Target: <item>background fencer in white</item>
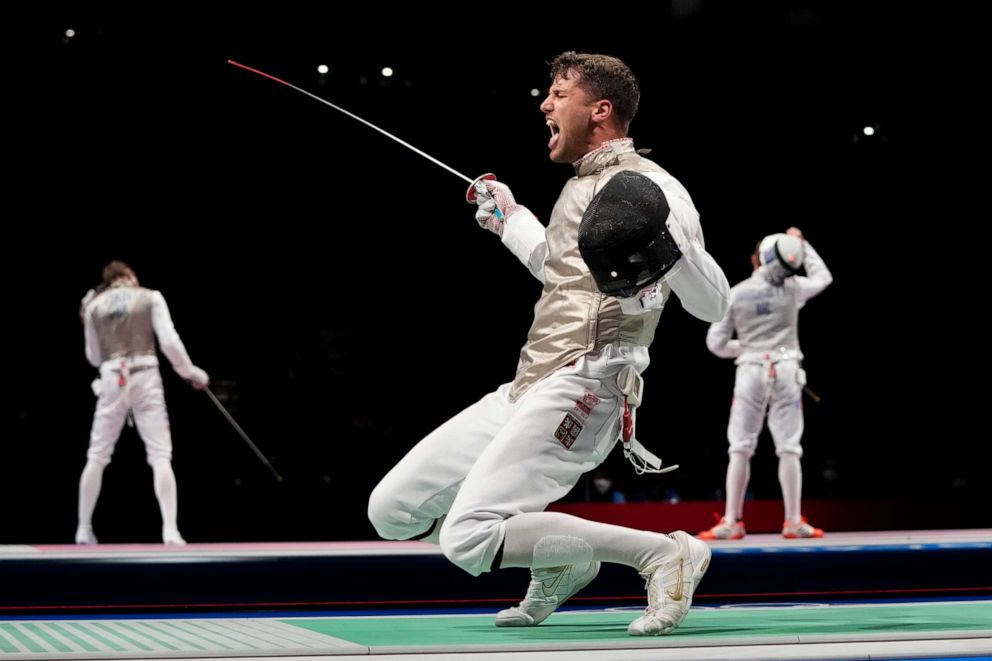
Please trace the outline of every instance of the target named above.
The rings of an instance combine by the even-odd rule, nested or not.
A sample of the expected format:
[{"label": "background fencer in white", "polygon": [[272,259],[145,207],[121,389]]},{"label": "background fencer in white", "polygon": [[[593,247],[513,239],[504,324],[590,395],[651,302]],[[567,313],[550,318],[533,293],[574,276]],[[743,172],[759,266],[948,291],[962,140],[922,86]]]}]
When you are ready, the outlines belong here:
[{"label": "background fencer in white", "polygon": [[[823,532],[804,521],[801,511],[801,440],[804,424],[802,393],[805,380],[798,337],[798,312],[805,302],[825,289],[833,280],[824,262],[799,229],[792,227],[785,233],[766,237],[752,257],[754,269],[751,277],[731,288],[731,309],[723,320],[711,325],[706,338],[708,349],[718,356],[736,359],[737,366],[733,401],[728,425],[729,457],[726,481],[726,507],[724,517],[712,528],[699,534],[701,539],[739,539],[746,533],[743,521],[743,502],[750,475],[750,464],[766,416],[779,460],[779,481],[782,490],[785,514],[783,535],[789,538],[822,536]],[[799,276],[781,268],[777,256],[791,251],[806,270],[806,276]]]},{"label": "background fencer in white", "polygon": [[[567,182],[545,229],[528,209],[517,204],[507,186],[489,180],[479,195],[477,221],[496,235],[544,285],[514,379],[443,424],[414,447],[381,481],[370,496],[369,518],[381,536],[390,539],[421,539],[438,543],[448,559],[475,576],[499,567],[531,567],[533,579],[521,605],[499,612],[497,626],[535,626],[596,576],[601,560],[633,566],[649,580],[649,608],[627,629],[633,636],[669,633],[686,617],[693,590],[708,566],[709,552],[705,545],[682,532],[666,535],[592,522],[543,509],[565,495],[583,474],[600,464],[618,439],[623,398],[616,377],[624,368],[641,372],[648,366],[648,350],[665,298],[674,290],[685,308],[709,322],[723,317],[730,288],[722,271],[705,250],[698,215],[686,190],[659,166],[639,155],[625,133],[637,106],[638,89],[630,70],[615,57],[570,53],[561,54],[551,65],[553,85],[541,108],[553,135],[549,144],[551,161],[573,164],[577,175]],[[618,299],[600,294],[577,248],[578,224],[595,193],[617,172],[632,169],[652,178],[670,203],[669,228],[683,253],[678,269],[658,287],[654,308],[636,316],[623,313]]]},{"label": "background fencer in white", "polygon": [[129,412],[145,445],[147,461],[153,471],[153,483],[163,523],[162,537],[165,544],[186,544],[177,527],[177,498],[175,477],[171,466],[172,448],[171,432],[155,347],[155,340],[178,374],[200,389],[207,387],[209,380],[207,373],[193,365],[175,329],[165,300],[160,292],[141,287],[133,270],[125,262],[113,261],[104,268],[100,293],[91,291],[84,300],[81,314],[83,318],[86,357],[93,366],[99,368],[100,376],[93,384],[97,398],[86,463],[80,479],[76,544],[96,544],[97,540],[92,528],[92,516],[101,489],[103,471],[109,462]]}]

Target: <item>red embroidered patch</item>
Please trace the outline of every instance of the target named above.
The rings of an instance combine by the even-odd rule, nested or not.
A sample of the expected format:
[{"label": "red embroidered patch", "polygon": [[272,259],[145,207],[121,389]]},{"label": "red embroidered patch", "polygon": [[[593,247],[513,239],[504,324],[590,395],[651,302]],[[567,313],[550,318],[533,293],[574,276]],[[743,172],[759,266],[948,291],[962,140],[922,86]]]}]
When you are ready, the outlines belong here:
[{"label": "red embroidered patch", "polygon": [[595,406],[600,403],[600,398],[590,391],[586,391],[583,396],[583,401],[587,406],[591,408]]},{"label": "red embroidered patch", "polygon": [[583,428],[583,424],[570,413],[568,413],[563,420],[555,432],[554,437],[567,448],[571,447],[580,434]]},{"label": "red embroidered patch", "polygon": [[581,399],[576,400],[573,412],[579,415],[584,421],[591,414],[594,407],[600,403],[600,399],[595,394],[590,391],[586,390]]}]

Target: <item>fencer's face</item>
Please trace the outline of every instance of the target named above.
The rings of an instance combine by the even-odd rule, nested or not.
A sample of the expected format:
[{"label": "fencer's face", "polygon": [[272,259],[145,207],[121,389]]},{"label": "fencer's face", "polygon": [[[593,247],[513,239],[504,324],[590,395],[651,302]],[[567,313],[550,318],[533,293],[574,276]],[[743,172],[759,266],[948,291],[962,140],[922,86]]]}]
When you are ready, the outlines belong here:
[{"label": "fencer's face", "polygon": [[548,144],[550,160],[557,163],[570,163],[576,161],[591,150],[593,123],[591,118],[594,110],[594,105],[586,91],[579,83],[579,73],[570,70],[568,79],[558,75],[550,88],[548,95],[540,107],[551,131],[551,138]]}]

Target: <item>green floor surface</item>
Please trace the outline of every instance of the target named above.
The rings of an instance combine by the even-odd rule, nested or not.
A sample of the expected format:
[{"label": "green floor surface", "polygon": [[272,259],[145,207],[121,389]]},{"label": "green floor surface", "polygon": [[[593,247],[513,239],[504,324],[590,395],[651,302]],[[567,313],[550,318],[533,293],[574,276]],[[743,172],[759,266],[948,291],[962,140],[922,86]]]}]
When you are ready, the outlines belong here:
[{"label": "green floor surface", "polygon": [[[694,609],[679,629],[666,638],[713,638],[717,644],[721,638],[800,636],[860,636],[875,634],[913,634],[958,631],[980,631],[992,629],[992,602],[953,602],[947,603],[866,606]],[[496,628],[491,616],[397,616],[365,618],[288,619],[283,622],[367,646],[468,645],[531,645],[631,640],[626,631],[627,624],[639,615],[636,611],[593,613],[556,613],[538,627],[518,628]]]}]

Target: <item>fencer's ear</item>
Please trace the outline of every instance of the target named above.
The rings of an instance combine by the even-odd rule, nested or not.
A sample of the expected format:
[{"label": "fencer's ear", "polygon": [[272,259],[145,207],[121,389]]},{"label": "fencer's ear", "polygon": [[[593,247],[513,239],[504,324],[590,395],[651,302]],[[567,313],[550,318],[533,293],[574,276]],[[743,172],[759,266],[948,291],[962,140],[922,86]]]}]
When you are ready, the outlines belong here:
[{"label": "fencer's ear", "polygon": [[613,116],[613,103],[607,99],[601,99],[593,103],[592,121],[599,123],[604,122]]}]

